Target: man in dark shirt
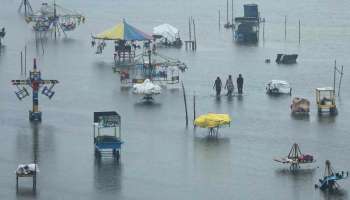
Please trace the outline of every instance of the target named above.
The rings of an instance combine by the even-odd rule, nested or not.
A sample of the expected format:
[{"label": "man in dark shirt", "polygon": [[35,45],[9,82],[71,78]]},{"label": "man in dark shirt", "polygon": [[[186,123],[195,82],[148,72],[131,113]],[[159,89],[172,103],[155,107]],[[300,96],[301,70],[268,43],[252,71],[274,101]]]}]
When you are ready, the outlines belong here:
[{"label": "man in dark shirt", "polygon": [[239,74],[239,78],[238,76],[237,81],[238,93],[241,94],[243,93],[243,84],[244,80],[241,74]]},{"label": "man in dark shirt", "polygon": [[221,92],[222,84],[220,77],[217,77],[214,84],[213,88],[217,89],[216,90],[216,95],[217,97],[220,96]]}]

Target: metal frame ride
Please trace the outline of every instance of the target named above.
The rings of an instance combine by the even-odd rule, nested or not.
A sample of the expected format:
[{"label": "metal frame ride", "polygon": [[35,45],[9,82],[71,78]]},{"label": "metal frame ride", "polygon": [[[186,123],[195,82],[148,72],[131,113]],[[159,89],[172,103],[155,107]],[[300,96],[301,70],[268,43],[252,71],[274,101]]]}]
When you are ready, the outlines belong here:
[{"label": "metal frame ride", "polygon": [[[120,70],[120,75],[121,73],[120,79],[122,87],[129,87],[133,84],[138,83],[142,83],[145,79],[149,79],[153,82],[162,85],[172,85],[180,83],[180,71],[182,72],[186,70],[187,68],[186,64],[180,61],[160,54],[156,52],[151,53],[150,51],[141,54],[137,57],[135,65],[131,67],[124,69]],[[151,61],[151,65],[149,64]]]},{"label": "metal frame ride", "polygon": [[348,170],[347,172],[342,171],[340,172],[334,172],[334,169],[333,169],[329,160],[326,160],[325,163],[325,169],[323,179],[319,179],[319,185],[315,184],[316,189],[317,188],[319,188],[323,191],[328,190],[333,191],[331,190],[336,190],[339,188],[339,184],[336,181],[348,178],[349,174]]},{"label": "metal frame ride", "polygon": [[[42,119],[42,114],[40,110],[39,112],[39,89],[43,86],[44,86],[41,93],[51,99],[55,93],[56,92],[52,91],[52,90],[55,85],[59,83],[59,81],[57,80],[43,80],[41,77],[41,72],[37,69],[36,60],[34,58],[33,69],[34,70],[30,71],[29,79],[19,80],[12,80],[12,85],[15,85],[19,91],[15,92],[15,93],[18,99],[21,100],[26,97],[29,96],[29,92],[27,90],[24,86],[27,86],[31,87],[32,89],[32,99],[33,103],[32,106],[32,110],[29,111],[29,120],[32,121],[41,121]],[[18,86],[23,86],[22,89]],[[50,85],[49,87],[43,85]]]},{"label": "metal frame ride", "polygon": [[[121,118],[119,114],[117,112],[113,111],[109,111],[105,112],[94,112],[94,117],[93,130],[95,150],[95,156],[99,158],[101,158],[104,152],[105,153],[111,151],[114,157],[118,160],[120,159],[120,154],[121,146],[123,143],[121,139]],[[113,134],[108,134],[102,133],[103,128],[104,129],[113,129]]]},{"label": "metal frame ride", "polygon": [[33,12],[33,10],[29,1],[30,0],[21,0],[20,7],[19,5],[18,11],[19,13],[22,9],[23,6],[24,8],[24,13],[26,17],[29,13],[30,16]]},{"label": "metal frame ride", "polygon": [[[300,168],[300,164],[308,164],[316,162],[317,161],[313,159],[313,156],[301,153],[299,146],[297,143],[294,143],[287,157],[278,158],[274,158],[273,160],[284,164],[290,164],[290,170],[294,171],[295,170]],[[309,157],[304,159],[303,158],[307,156]]]},{"label": "metal frame ride", "polygon": [[66,37],[66,31],[70,31],[74,30],[80,23],[85,23],[85,17],[79,13],[75,11],[65,8],[59,5],[54,1],[53,5],[49,5],[48,3],[42,3],[40,10],[27,16],[25,21],[28,23],[32,23],[34,31],[40,33],[44,32],[45,33],[51,30],[54,34],[55,40],[59,34],[60,35],[61,31]]}]

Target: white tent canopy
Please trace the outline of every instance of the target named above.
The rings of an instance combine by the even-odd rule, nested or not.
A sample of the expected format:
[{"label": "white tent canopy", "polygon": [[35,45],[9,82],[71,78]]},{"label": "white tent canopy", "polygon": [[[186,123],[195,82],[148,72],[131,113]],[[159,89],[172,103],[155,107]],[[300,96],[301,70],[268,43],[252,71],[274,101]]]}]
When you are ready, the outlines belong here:
[{"label": "white tent canopy", "polygon": [[271,90],[277,90],[279,94],[280,93],[289,93],[291,92],[291,88],[290,84],[286,81],[282,80],[272,80],[268,82],[266,86],[266,89]]},{"label": "white tent canopy", "polygon": [[167,39],[170,42],[174,42],[178,36],[179,34],[179,30],[173,26],[169,24],[162,24],[153,28],[153,34],[156,35],[160,35]]},{"label": "white tent canopy", "polygon": [[133,93],[137,94],[148,95],[156,95],[161,93],[161,88],[160,86],[153,83],[148,79],[146,79],[143,83],[139,84],[135,84],[133,87]]}]

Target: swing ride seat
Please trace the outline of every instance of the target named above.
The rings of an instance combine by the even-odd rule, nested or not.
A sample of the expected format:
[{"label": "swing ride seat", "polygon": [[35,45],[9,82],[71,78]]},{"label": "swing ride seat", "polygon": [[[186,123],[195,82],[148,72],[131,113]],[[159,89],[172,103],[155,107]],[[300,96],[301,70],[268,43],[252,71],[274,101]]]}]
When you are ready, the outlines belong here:
[{"label": "swing ride seat", "polygon": [[62,28],[63,31],[70,31],[75,30],[76,26],[76,23],[74,22],[64,22],[60,24]]},{"label": "swing ride seat", "polygon": [[285,164],[308,164],[316,162],[316,160],[312,159],[313,160],[309,159],[311,160],[304,160],[297,158],[299,159],[294,159],[286,157],[281,157],[279,158],[273,158],[274,161],[279,162]]}]

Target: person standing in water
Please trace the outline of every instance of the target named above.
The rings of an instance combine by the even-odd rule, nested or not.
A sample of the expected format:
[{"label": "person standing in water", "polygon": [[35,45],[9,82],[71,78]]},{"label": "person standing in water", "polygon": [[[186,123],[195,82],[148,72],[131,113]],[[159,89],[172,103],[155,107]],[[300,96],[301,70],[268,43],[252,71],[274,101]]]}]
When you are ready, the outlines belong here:
[{"label": "person standing in water", "polygon": [[243,84],[244,80],[241,74],[239,74],[239,78],[238,76],[237,80],[238,94],[242,94],[243,92]]},{"label": "person standing in water", "polygon": [[218,76],[215,81],[213,88],[217,89],[216,90],[216,96],[219,97],[221,93],[222,83],[220,77]]},{"label": "person standing in water", "polygon": [[227,80],[225,85],[225,89],[227,89],[227,96],[232,96],[234,89],[234,85],[232,80],[232,76],[230,74]]}]

